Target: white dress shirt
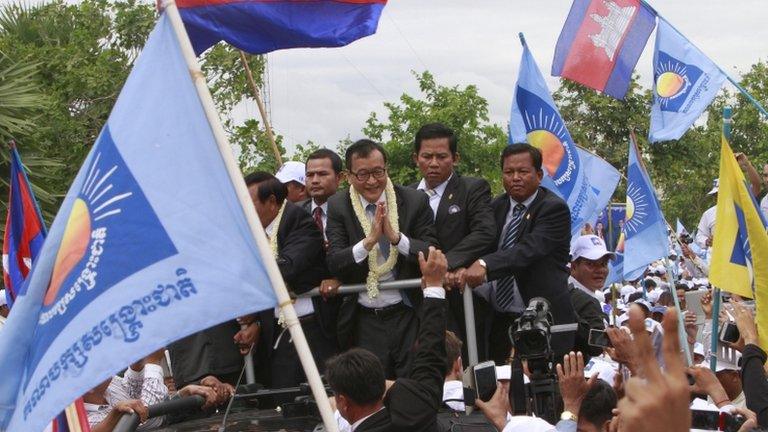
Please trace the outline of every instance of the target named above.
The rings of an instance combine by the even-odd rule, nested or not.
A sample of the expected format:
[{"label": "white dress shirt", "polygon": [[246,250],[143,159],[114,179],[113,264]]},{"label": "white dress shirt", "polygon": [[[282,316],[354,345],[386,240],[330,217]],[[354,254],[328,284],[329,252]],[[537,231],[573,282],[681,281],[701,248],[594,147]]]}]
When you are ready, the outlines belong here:
[{"label": "white dress shirt", "polygon": [[713,237],[716,215],[716,206],[712,206],[703,213],[699,222],[695,239],[696,243],[702,248],[706,248],[706,240]]},{"label": "white dress shirt", "polygon": [[768,221],[768,194],[766,194],[760,201],[760,209],[765,219]]},{"label": "white dress shirt", "polygon": [[[359,293],[358,299],[358,303],[367,308],[381,308],[393,305],[402,302],[402,295],[397,290],[381,290],[375,298],[370,298],[366,292]],[[369,252],[363,245],[363,240],[361,240],[353,246],[352,252],[356,263],[362,263],[368,256]],[[410,248],[410,239],[404,234],[400,232],[400,240],[396,248],[400,254],[408,256]],[[364,210],[370,204],[376,204],[387,201],[383,192],[376,203],[370,203],[360,195],[360,200]],[[394,273],[391,271],[380,275],[379,282],[393,281],[395,277]],[[376,263],[380,266],[386,261],[380,252]],[[366,215],[371,222],[372,218],[366,209]],[[379,248],[378,243],[373,247]]]},{"label": "white dress shirt", "polygon": [[[439,205],[448,183],[454,175],[452,173],[447,180],[437,186],[433,189],[434,193],[432,194],[427,193],[429,200],[429,204],[432,209],[433,213],[433,220],[436,219],[437,212]],[[425,179],[422,179],[416,189],[426,192],[430,189],[429,188],[426,183]]]}]

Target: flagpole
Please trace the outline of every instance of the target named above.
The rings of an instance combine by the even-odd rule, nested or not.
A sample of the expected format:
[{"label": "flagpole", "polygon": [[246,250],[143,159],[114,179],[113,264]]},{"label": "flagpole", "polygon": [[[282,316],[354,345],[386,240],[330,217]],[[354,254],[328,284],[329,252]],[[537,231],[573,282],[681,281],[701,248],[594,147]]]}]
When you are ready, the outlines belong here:
[{"label": "flagpole", "polygon": [[326,429],[331,432],[338,432],[338,426],[334,418],[332,409],[318,370],[299,322],[284,282],[270,248],[263,229],[254,208],[238,166],[234,158],[205,79],[193,50],[191,43],[174,0],[163,0],[163,7],[171,22],[212,132],[233,186],[257,246],[277,299],[278,305],[284,317],[284,322],[289,331]]},{"label": "flagpole", "polygon": [[[713,300],[711,322],[712,329],[710,347],[710,367],[713,372],[716,372],[718,345],[718,337],[719,333],[718,329],[719,325],[719,319],[721,304],[721,289],[714,287],[712,296]],[[723,108],[723,128],[722,133],[729,142],[731,139],[731,133],[732,111],[731,107],[727,106]]]},{"label": "flagpole", "polygon": [[269,140],[277,162],[277,166],[279,167],[283,165],[282,157],[278,147],[270,124],[267,115],[266,110],[258,91],[252,72],[248,63],[246,55],[243,50],[239,50],[240,59],[246,73],[246,76],[261,116],[267,136]]},{"label": "flagpole", "polygon": [[[716,63],[712,62],[725,77],[751,102],[762,115],[768,118],[768,112],[749,92]],[[641,3],[655,13],[659,18],[664,20],[673,30],[682,35],[682,33],[678,29],[662,16],[645,0],[641,0]],[[693,44],[689,39],[689,43]]]}]

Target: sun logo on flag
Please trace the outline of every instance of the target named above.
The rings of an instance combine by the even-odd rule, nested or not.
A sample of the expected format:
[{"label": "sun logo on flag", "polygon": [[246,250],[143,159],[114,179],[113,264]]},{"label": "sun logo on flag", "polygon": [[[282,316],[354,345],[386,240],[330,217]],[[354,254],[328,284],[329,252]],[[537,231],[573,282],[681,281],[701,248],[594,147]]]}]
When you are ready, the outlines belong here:
[{"label": "sun logo on flag", "polygon": [[82,261],[91,242],[91,235],[94,224],[104,219],[120,214],[122,210],[119,206],[121,201],[130,197],[132,192],[121,193],[113,191],[114,185],[109,179],[119,167],[113,164],[107,171],[102,173],[102,168],[99,164],[101,153],[97,153],[78,197],[74,202],[65,228],[64,233],[55,261],[52,275],[48,290],[44,299],[44,305],[48,306],[55,301],[64,281],[76,265]]},{"label": "sun logo on flag", "polygon": [[680,61],[662,51],[658,51],[657,56],[654,73],[654,92],[661,109],[665,111],[684,111],[683,104],[689,94],[693,83],[697,81],[702,74],[702,71],[696,67]]},{"label": "sun logo on flag", "polygon": [[627,190],[626,215],[626,221],[624,225],[627,237],[637,232],[646,225],[648,219],[650,202],[649,198],[643,189],[633,184],[629,184]]}]

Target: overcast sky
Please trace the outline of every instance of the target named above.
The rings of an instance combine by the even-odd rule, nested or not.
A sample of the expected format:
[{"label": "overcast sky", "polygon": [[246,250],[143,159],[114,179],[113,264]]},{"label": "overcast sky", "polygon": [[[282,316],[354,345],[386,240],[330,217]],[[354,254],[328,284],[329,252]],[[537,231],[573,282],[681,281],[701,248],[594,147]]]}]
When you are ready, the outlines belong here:
[{"label": "overcast sky", "polygon": [[[559,80],[548,76],[557,38],[570,8],[571,0],[390,0],[385,8],[376,34],[341,48],[327,49],[298,49],[275,52],[269,55],[271,90],[270,104],[273,126],[284,138],[289,151],[297,144],[311,140],[323,146],[335,147],[339,140],[349,135],[353,139],[362,137],[361,129],[370,112],[384,113],[383,101],[396,101],[404,91],[416,96],[418,89],[410,71],[430,70],[442,85],[477,85],[482,96],[488,99],[491,121],[506,126],[521,53],[517,32],[524,32],[529,46],[553,91]],[[764,0],[655,0],[652,6],[720,66],[736,76],[758,60],[768,58],[768,3]],[[644,85],[650,87],[652,54],[656,34],[652,34],[637,67]],[[244,111],[246,115],[259,115],[252,103]]]}]

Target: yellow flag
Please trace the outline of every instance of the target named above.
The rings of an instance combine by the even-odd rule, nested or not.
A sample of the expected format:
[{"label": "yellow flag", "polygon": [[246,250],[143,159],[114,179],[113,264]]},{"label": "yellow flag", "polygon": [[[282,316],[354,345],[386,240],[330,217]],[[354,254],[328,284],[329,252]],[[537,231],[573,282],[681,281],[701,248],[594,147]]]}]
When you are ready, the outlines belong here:
[{"label": "yellow flag", "polygon": [[748,185],[725,136],[722,136],[718,197],[717,201],[716,222],[713,237],[713,249],[709,279],[714,286],[726,291],[756,300],[757,310],[756,318],[762,347],[768,346],[768,316],[761,317],[763,308],[768,315],[768,235],[757,203],[750,193]]}]

